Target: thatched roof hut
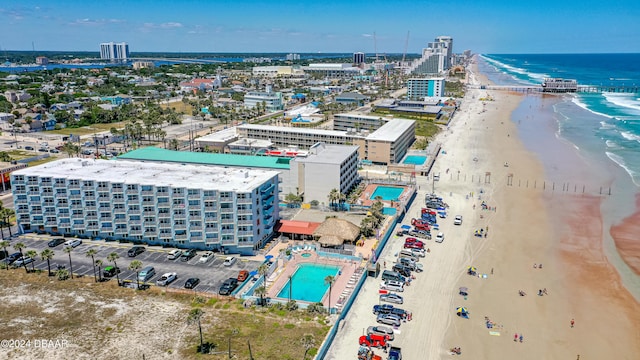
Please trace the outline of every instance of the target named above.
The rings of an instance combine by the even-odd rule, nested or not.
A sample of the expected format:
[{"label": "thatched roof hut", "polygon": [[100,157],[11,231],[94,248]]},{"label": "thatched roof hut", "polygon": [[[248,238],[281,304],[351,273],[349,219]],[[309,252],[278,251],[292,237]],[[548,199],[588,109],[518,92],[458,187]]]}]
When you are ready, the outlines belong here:
[{"label": "thatched roof hut", "polygon": [[318,239],[319,243],[324,246],[340,246],[345,242],[354,243],[358,238],[360,234],[360,227],[346,220],[335,218],[327,218],[314,232],[314,237]]}]

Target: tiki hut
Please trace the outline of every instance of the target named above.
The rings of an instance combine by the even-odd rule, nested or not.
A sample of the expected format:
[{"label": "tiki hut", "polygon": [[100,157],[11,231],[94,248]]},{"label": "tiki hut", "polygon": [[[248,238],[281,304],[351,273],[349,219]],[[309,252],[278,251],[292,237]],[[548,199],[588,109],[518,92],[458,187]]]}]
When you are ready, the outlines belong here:
[{"label": "tiki hut", "polygon": [[327,218],[314,232],[314,236],[323,247],[341,247],[345,242],[354,243],[358,238],[360,234],[360,227],[346,220],[335,218]]}]

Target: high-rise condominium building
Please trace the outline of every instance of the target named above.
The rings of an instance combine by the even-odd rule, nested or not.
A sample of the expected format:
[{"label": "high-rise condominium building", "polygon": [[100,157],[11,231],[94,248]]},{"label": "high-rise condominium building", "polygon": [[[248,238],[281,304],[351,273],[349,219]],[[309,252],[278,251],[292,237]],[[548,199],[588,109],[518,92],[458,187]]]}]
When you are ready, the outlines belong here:
[{"label": "high-rise condominium building", "polygon": [[107,43],[100,43],[100,53],[101,59],[107,59],[113,61],[120,61],[125,62],[129,57],[129,47],[126,42],[118,43],[111,42]]},{"label": "high-rise condominium building", "polygon": [[365,62],[365,54],[362,52],[356,52],[354,53],[353,54],[353,64],[359,65]]},{"label": "high-rise condominium building", "polygon": [[424,100],[425,97],[443,97],[445,88],[445,78],[411,78],[407,80],[407,99],[412,100]]}]

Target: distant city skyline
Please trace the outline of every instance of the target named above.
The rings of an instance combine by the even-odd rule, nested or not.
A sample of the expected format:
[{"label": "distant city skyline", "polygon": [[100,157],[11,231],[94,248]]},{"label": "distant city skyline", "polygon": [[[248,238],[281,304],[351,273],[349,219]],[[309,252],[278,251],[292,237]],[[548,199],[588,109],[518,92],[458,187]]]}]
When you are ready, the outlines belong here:
[{"label": "distant city skyline", "polygon": [[6,35],[0,40],[1,50],[72,51],[99,51],[101,42],[128,42],[131,52],[259,52],[305,53],[328,52],[403,53],[409,31],[407,53],[419,53],[437,36],[445,35],[454,38],[454,52],[459,53],[466,49],[481,53],[573,53],[640,52],[640,27],[636,23],[640,17],[640,2],[629,0],[610,2],[587,0],[540,0],[536,2],[494,1],[489,3],[461,0],[437,3],[420,0],[399,0],[393,1],[367,0],[308,2],[287,1],[271,2],[248,0],[241,2],[225,0],[216,1],[194,0],[174,1],[154,0],[96,2],[72,0],[45,1],[24,0],[0,5],[0,32]]}]

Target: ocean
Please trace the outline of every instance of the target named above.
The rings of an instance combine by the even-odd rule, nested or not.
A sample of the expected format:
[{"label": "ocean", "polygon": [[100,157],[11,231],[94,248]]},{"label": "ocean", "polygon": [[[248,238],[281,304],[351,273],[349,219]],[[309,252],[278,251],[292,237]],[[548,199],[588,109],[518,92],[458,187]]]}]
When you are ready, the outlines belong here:
[{"label": "ocean", "polygon": [[[540,96],[526,96],[512,116],[525,147],[538,156],[544,166],[545,180],[560,184],[571,183],[569,190],[580,193],[583,185],[588,189],[584,193],[603,196],[600,210],[604,251],[609,261],[618,271],[625,286],[640,301],[640,272],[629,267],[640,257],[635,236],[631,242],[613,238],[609,227],[622,225],[627,228],[637,225],[629,216],[639,211],[636,205],[636,197],[640,192],[640,94],[606,93],[596,94],[571,94]],[[521,54],[517,55],[482,55],[478,57],[478,69],[498,85],[536,85],[541,83],[545,77],[557,77],[576,80],[581,85],[600,85],[629,86],[640,85],[640,54]],[[631,234],[638,232],[633,228]]]}]

